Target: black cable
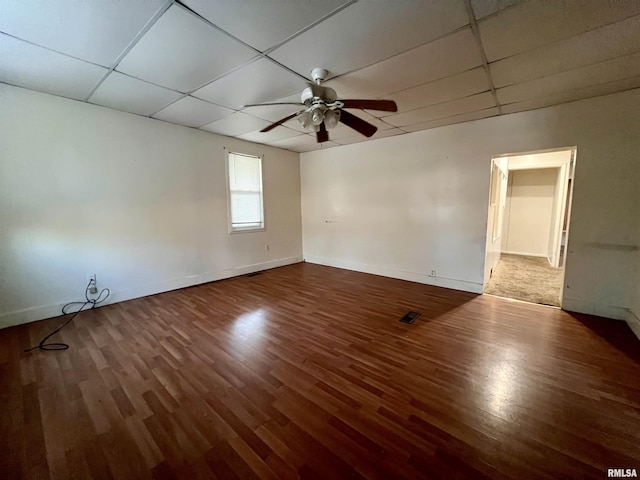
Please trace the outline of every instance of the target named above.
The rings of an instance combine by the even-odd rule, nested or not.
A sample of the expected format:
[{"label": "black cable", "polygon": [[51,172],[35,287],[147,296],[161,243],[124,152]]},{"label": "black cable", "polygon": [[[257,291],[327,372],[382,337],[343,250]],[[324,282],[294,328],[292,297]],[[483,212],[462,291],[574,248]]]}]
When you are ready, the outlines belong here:
[{"label": "black cable", "polygon": [[[51,343],[45,343],[48,339],[60,331],[72,321],[78,314],[84,310],[87,305],[91,305],[90,309],[94,308],[108,298],[110,294],[110,290],[107,288],[102,289],[96,299],[89,299],[89,289],[94,283],[94,279],[91,279],[87,285],[85,292],[85,302],[71,302],[63,306],[61,310],[63,315],[71,313],[66,310],[72,306],[81,304],[81,307],[65,322],[41,340],[39,344],[33,347],[24,350],[24,352],[30,352],[37,349],[46,351],[53,350],[65,350],[69,348],[69,344],[55,342]],[[103,299],[102,296],[106,291],[106,295]]]}]

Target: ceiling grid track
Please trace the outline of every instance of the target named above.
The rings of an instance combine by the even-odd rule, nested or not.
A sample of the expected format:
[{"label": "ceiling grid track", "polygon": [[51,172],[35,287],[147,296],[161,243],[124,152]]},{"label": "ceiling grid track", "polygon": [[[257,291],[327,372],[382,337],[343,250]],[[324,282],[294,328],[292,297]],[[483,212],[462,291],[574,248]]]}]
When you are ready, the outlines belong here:
[{"label": "ceiling grid track", "polygon": [[[616,2],[609,7],[601,3],[557,5],[527,0],[475,0],[424,2],[381,2],[365,0],[322,0],[298,9],[278,10],[267,0],[212,5],[198,0],[146,0],[142,2],[72,2],[66,7],[9,2],[0,17],[0,83],[37,91],[182,126],[297,151],[316,150],[317,132],[308,129],[310,120],[296,123],[287,104],[301,106],[299,92],[313,82],[311,72],[314,67],[328,69],[326,90],[337,93],[317,96],[317,104],[333,111],[343,107],[332,97],[397,102],[395,111],[361,108],[359,121],[328,117],[330,127],[341,127],[323,148],[357,143],[370,136],[349,125],[349,121],[371,132],[374,139],[540,108],[640,88],[640,50],[636,41],[640,32],[640,2]],[[318,121],[320,109],[310,104],[304,110]],[[267,126],[277,118],[278,131],[268,135]],[[252,110],[262,102],[262,110]]]},{"label": "ceiling grid track", "polygon": [[70,54],[57,50],[35,42],[21,38],[11,34],[1,31],[0,30],[0,35],[37,47],[57,54],[85,63],[103,68],[107,68],[105,66]]},{"label": "ceiling grid track", "polygon": [[[263,58],[267,59],[300,78],[307,81],[308,79],[296,72],[267,56],[265,52],[274,50],[277,47],[273,47],[264,52],[255,48],[213,23],[203,16],[179,0],[171,0],[171,4],[176,4],[195,17],[220,32],[254,52],[256,56],[245,63],[237,66],[222,74],[186,92],[179,92],[183,94],[171,103],[148,115],[148,117],[152,117],[161,111],[204,87],[229,75]],[[221,106],[202,98],[194,97],[201,101],[214,105]],[[234,114],[242,110],[228,107],[223,107],[234,111]],[[194,128],[199,128],[209,123],[207,123]],[[288,39],[280,43],[285,43]]]},{"label": "ceiling grid track", "polygon": [[[429,44],[449,37],[466,29],[467,25],[466,24],[458,28],[419,44],[398,52],[388,57],[377,60],[371,63],[355,69],[345,71],[333,77],[327,80],[334,80],[339,78],[379,64],[417,49]],[[413,87],[407,87],[400,90],[404,90]]]},{"label": "ceiling grid track", "polygon": [[111,74],[123,59],[152,27],[164,14],[173,4],[175,0],[168,0],[154,15],[120,54],[102,78],[95,85],[87,96],[83,101],[88,102],[89,99],[102,84]]},{"label": "ceiling grid track", "polygon": [[253,62],[263,58],[286,70],[292,74],[306,81],[311,79],[303,75],[270,57],[269,54],[288,42],[342,11],[359,0],[352,0],[336,9],[274,45],[263,51],[258,50],[210,21],[186,5],[180,0],[172,0],[190,13],[230,38],[240,43],[255,52],[257,57],[248,62],[233,69],[203,84],[192,90],[189,94],[214,82]]},{"label": "ceiling grid track", "polygon": [[480,52],[483,62],[483,66],[490,86],[490,90],[496,106],[498,110],[498,114],[502,114],[502,109],[497,96],[496,90],[489,66],[489,64],[479,31],[477,23],[470,0],[465,0],[465,6],[468,16],[470,26]]},{"label": "ceiling grid track", "polygon": [[200,14],[189,7],[179,0],[175,0],[175,4],[179,5],[182,8],[197,18],[221,33],[233,40],[241,44],[245,47],[253,51],[258,55],[262,55],[262,52],[240,39],[221,28]]},{"label": "ceiling grid track", "polygon": [[311,29],[328,19],[341,12],[358,1],[359,0],[352,0],[348,2],[332,11],[291,35],[275,45],[271,46],[262,53],[266,56],[278,48]]}]

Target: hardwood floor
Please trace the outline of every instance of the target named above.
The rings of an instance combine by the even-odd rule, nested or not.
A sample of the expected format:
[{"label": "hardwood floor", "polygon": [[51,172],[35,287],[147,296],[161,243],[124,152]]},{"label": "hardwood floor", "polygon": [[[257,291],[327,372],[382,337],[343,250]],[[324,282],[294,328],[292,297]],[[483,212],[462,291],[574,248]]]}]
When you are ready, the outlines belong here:
[{"label": "hardwood floor", "polygon": [[[81,314],[58,336],[72,347],[62,352],[22,352],[63,321],[58,318],[0,331],[0,474],[2,478],[112,479],[163,478],[207,479],[514,478],[606,478],[606,468],[640,468],[640,343],[624,323],[526,304],[310,264],[297,264],[250,277],[240,277],[108,306]],[[412,326],[400,323],[398,319],[410,309],[423,313]]]}]

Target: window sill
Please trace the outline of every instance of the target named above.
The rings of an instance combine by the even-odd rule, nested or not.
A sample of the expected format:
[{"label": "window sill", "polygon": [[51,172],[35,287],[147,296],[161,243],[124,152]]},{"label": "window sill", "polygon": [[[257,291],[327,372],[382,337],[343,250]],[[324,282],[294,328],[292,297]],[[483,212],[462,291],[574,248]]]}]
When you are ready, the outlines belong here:
[{"label": "window sill", "polygon": [[229,230],[229,234],[249,233],[256,232],[261,232],[267,230],[264,226],[262,227],[238,228],[232,228]]}]

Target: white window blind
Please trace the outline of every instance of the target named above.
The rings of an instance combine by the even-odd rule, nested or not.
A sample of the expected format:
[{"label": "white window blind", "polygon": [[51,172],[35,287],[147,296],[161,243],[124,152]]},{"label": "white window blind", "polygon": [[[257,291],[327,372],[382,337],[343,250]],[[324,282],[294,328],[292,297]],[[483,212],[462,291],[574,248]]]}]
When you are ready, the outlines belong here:
[{"label": "white window blind", "polygon": [[230,152],[228,156],[229,203],[231,231],[264,229],[264,218],[262,172],[262,162],[260,157]]}]

